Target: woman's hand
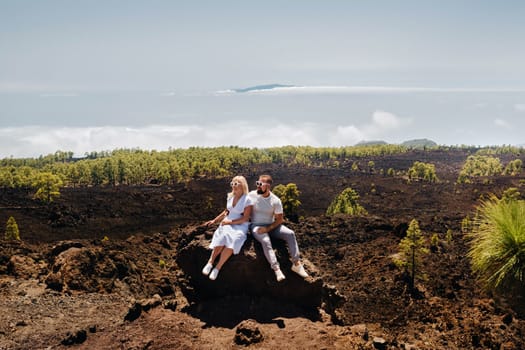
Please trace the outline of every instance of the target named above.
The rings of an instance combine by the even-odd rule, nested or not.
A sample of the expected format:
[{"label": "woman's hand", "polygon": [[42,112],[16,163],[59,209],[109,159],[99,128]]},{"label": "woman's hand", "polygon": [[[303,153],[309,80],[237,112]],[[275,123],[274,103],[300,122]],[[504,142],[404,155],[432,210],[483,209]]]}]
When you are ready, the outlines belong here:
[{"label": "woman's hand", "polygon": [[216,222],[214,220],[210,220],[206,222],[205,221],[205,226],[209,226],[214,224]]}]

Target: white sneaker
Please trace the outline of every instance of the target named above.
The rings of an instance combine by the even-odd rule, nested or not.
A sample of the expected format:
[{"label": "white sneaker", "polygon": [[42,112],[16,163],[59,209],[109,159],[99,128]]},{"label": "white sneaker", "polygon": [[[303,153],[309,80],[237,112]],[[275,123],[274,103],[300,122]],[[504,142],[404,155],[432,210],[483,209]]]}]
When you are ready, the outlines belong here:
[{"label": "white sneaker", "polygon": [[285,279],[285,276],[280,269],[276,269],[278,270],[274,270],[276,277],[277,281],[279,282]]},{"label": "white sneaker", "polygon": [[212,271],[213,265],[208,262],[204,267],[202,270],[202,272],[205,276],[206,275],[210,274],[211,269]]},{"label": "white sneaker", "polygon": [[292,264],[291,270],[296,273],[300,276],[304,278],[308,277],[309,276],[305,270],[302,264],[297,264],[299,265]]},{"label": "white sneaker", "polygon": [[211,280],[215,280],[217,277],[219,273],[219,270],[216,268],[214,268],[211,272],[209,276],[210,281]]}]

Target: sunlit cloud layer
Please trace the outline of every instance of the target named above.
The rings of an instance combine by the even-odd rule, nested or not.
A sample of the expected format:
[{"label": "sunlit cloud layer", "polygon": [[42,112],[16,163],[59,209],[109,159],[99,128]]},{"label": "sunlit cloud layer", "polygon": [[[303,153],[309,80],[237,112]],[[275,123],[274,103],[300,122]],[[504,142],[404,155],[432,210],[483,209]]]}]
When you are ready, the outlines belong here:
[{"label": "sunlit cloud layer", "polygon": [[177,126],[155,125],[134,128],[122,126],[88,127],[64,127],[60,128],[43,126],[9,127],[0,129],[0,157],[33,157],[53,153],[58,150],[74,152],[78,156],[94,151],[111,150],[122,148],[138,148],[148,150],[166,150],[170,148],[186,148],[191,146],[214,147],[228,145],[236,145],[244,147],[276,147],[288,145],[335,146],[353,145],[361,141],[389,137],[399,129],[411,121],[384,111],[375,111],[371,117],[370,122],[363,125],[326,125],[318,123],[304,123],[300,125],[275,122],[268,122],[263,125],[257,125],[240,121],[229,121],[225,123],[213,123],[206,126],[189,124]]}]

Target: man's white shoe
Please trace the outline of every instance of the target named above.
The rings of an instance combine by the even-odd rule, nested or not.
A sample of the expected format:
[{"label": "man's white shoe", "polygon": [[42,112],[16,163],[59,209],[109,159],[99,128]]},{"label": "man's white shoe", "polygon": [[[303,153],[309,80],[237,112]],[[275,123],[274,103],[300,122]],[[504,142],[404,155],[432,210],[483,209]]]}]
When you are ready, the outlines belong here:
[{"label": "man's white shoe", "polygon": [[279,282],[285,279],[285,276],[280,269],[276,269],[278,270],[274,270],[276,277],[277,281]]},{"label": "man's white shoe", "polygon": [[293,264],[291,270],[296,273],[300,276],[304,278],[308,277],[309,276],[305,270],[302,264],[298,264],[298,265]]},{"label": "man's white shoe", "polygon": [[205,275],[211,274],[210,273],[213,267],[213,265],[209,263],[207,263],[202,270],[202,273]]},{"label": "man's white shoe", "polygon": [[210,281],[211,280],[215,280],[217,277],[219,273],[219,270],[216,268],[214,268],[211,272],[209,276]]}]

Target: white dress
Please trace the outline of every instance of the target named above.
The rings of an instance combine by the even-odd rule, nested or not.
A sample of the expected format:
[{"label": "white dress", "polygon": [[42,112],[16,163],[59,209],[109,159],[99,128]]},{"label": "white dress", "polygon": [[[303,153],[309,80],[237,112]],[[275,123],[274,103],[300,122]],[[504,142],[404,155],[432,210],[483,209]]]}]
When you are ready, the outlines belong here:
[{"label": "white dress", "polygon": [[[249,226],[249,220],[241,224],[231,225],[220,225],[214,233],[209,248],[212,249],[216,247],[223,246],[227,248],[233,249],[233,254],[238,254],[246,239]],[[246,195],[242,195],[234,207],[233,204],[233,195],[227,201],[227,208],[229,212],[226,218],[230,220],[235,220],[241,218],[244,211],[245,207],[253,205],[250,198]]]}]

